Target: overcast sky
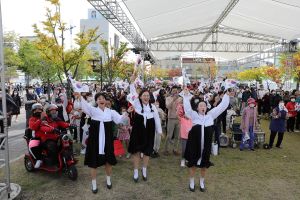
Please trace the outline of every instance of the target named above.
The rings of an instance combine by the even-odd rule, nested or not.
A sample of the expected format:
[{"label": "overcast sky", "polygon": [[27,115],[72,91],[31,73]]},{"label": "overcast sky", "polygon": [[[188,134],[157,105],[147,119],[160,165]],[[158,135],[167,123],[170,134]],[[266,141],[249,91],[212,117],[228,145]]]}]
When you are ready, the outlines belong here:
[{"label": "overcast sky", "polygon": [[[4,31],[14,31],[21,36],[29,36],[33,35],[33,30],[32,25],[35,23],[39,24],[44,18],[45,12],[45,8],[50,4],[43,0],[0,0],[2,9],[2,20]],[[88,14],[88,8],[92,8],[92,7],[87,0],[61,0],[61,8],[63,21],[76,26],[73,30],[73,35],[79,32],[80,19],[86,19]],[[67,37],[67,43],[68,43],[70,35],[69,33],[66,37]]]}]

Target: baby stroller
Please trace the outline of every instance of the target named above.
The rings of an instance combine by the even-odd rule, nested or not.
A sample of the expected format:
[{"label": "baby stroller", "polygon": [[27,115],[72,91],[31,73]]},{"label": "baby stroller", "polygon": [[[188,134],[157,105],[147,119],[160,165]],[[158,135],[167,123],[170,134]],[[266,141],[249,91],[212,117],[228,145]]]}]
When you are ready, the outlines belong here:
[{"label": "baby stroller", "polygon": [[[255,136],[254,145],[257,149],[258,148],[262,147],[265,142],[265,133],[260,127],[260,125],[255,131],[254,129]],[[260,124],[260,118],[258,118],[259,126]]]},{"label": "baby stroller", "polygon": [[237,142],[240,142],[242,139],[242,133],[243,135],[241,128],[240,130],[240,125],[242,124],[238,123],[235,123],[235,119],[237,115],[232,115],[230,121],[230,126],[229,124],[231,131],[232,135],[231,136],[231,146],[234,148],[238,147],[237,146]]}]

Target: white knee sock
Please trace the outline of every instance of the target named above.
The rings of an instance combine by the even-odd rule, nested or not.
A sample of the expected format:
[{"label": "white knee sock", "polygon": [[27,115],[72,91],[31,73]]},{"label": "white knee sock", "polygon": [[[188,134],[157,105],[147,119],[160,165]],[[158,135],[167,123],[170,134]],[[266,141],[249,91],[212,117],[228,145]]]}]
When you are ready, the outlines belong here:
[{"label": "white knee sock", "polygon": [[204,178],[202,177],[200,177],[200,186],[201,188],[205,188],[204,182]]},{"label": "white knee sock", "polygon": [[92,188],[93,190],[97,189],[96,179],[93,179],[92,182]]},{"label": "white knee sock", "polygon": [[190,188],[193,189],[194,189],[195,185],[194,181],[194,177],[190,178]]},{"label": "white knee sock", "polygon": [[148,168],[144,167],[142,169],[143,176],[146,177],[147,177],[147,169]]},{"label": "white knee sock", "polygon": [[139,176],[138,173],[138,169],[134,169],[134,177],[136,180]]},{"label": "white knee sock", "polygon": [[107,185],[111,185],[111,177],[110,176],[106,176]]}]

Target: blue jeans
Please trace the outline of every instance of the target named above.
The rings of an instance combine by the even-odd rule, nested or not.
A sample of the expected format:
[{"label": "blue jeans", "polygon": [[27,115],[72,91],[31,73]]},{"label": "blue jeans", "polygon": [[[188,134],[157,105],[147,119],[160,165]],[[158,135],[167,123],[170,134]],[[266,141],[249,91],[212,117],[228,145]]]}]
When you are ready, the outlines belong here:
[{"label": "blue jeans", "polygon": [[[249,131],[248,129],[249,133],[249,138],[250,136],[249,143],[249,149],[254,149],[254,144],[255,136],[253,130],[253,126],[249,126]],[[242,142],[241,140],[240,149],[241,149],[243,150],[245,145],[247,141],[244,141],[245,133],[243,133]]]}]

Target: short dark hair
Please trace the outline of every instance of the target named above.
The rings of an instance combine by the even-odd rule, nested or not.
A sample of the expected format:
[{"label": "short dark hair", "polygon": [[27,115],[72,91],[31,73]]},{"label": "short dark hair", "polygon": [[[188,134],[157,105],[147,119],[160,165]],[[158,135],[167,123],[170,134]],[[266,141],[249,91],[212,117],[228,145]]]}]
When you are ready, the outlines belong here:
[{"label": "short dark hair", "polygon": [[95,94],[95,103],[100,96],[101,96],[105,98],[106,101],[108,99],[106,94],[102,92],[99,92]]},{"label": "short dark hair", "polygon": [[179,88],[175,85],[173,86],[172,86],[171,90],[176,89],[177,89]]},{"label": "short dark hair", "polygon": [[192,110],[196,111],[197,113],[198,109],[198,105],[202,102],[204,102],[206,105],[207,107],[207,103],[201,98],[197,96],[195,96],[191,99],[190,103],[191,103]]}]

